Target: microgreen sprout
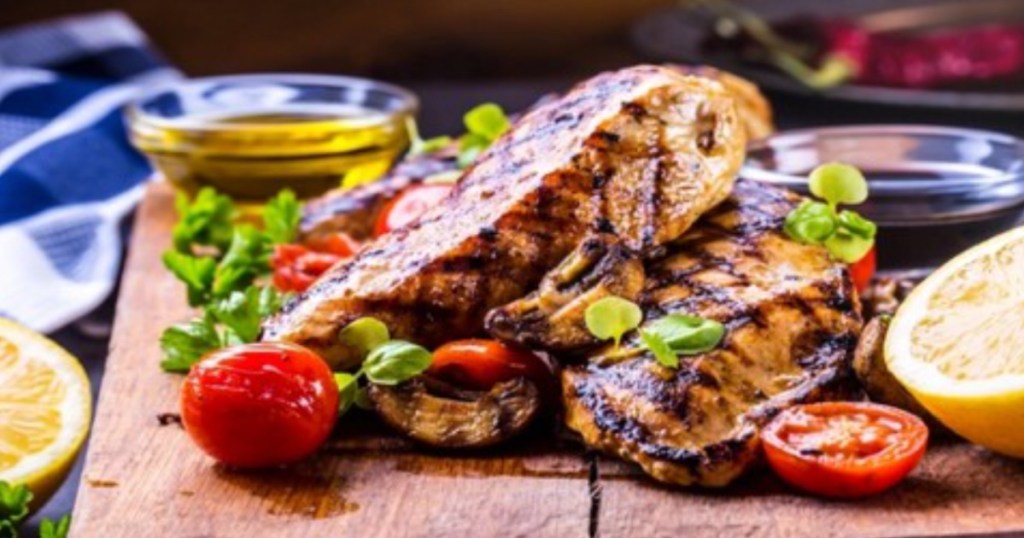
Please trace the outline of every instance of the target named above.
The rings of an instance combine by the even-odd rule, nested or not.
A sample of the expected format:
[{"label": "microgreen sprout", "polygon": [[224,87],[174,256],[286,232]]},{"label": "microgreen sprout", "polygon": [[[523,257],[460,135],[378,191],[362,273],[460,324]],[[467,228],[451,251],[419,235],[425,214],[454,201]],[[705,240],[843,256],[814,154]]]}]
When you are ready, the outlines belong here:
[{"label": "microgreen sprout", "polygon": [[340,412],[344,413],[354,404],[360,407],[368,407],[368,400],[364,388],[359,388],[358,381],[364,376],[370,383],[390,386],[399,384],[423,373],[432,363],[432,354],[427,349],[409,342],[391,339],[386,325],[378,319],[370,317],[362,317],[348,324],[338,335],[342,343],[357,350],[364,358],[361,368],[354,373],[340,372],[335,374],[335,380],[338,386]]},{"label": "microgreen sprout", "polygon": [[846,209],[839,211],[839,204],[850,205],[863,203],[868,197],[868,185],[862,173],[855,166],[839,163],[828,163],[815,168],[808,177],[811,194],[825,201],[805,201],[787,215],[784,225],[784,230],[790,238],[803,243],[825,246],[833,257],[845,263],[853,263],[864,257],[874,245],[877,226],[854,211]]},{"label": "microgreen sprout", "polygon": [[585,323],[588,330],[596,337],[601,340],[613,340],[616,351],[623,335],[639,326],[643,318],[643,314],[639,306],[632,302],[619,297],[611,296],[601,299],[590,305],[585,312]]}]

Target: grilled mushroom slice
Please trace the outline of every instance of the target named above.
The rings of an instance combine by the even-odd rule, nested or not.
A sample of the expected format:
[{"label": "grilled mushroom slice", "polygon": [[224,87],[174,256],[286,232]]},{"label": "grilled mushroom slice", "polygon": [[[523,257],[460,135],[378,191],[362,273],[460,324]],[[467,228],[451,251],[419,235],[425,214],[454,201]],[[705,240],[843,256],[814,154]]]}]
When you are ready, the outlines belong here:
[{"label": "grilled mushroom slice", "polygon": [[600,343],[586,328],[583,316],[590,305],[603,298],[613,295],[632,300],[638,299],[644,283],[644,271],[642,261],[626,248],[616,236],[606,233],[599,233],[587,237],[553,270],[548,273],[541,282],[538,289],[525,297],[489,311],[484,326],[491,335],[506,341],[514,341],[531,348],[555,351],[579,350]]},{"label": "grilled mushroom slice", "polygon": [[488,391],[471,391],[455,389],[439,381],[424,377],[395,386],[370,385],[368,394],[380,416],[391,426],[414,439],[433,446],[453,448],[473,448],[490,446],[508,439],[524,430],[536,416],[541,406],[539,391],[532,381],[522,378],[499,383]]}]

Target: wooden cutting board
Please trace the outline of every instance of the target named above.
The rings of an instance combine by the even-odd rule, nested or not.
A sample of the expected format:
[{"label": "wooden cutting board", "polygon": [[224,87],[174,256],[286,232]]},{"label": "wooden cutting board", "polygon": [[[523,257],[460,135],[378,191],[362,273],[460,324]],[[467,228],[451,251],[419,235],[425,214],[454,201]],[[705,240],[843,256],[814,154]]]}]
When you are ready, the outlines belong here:
[{"label": "wooden cutting board", "polygon": [[420,449],[376,426],[366,417],[346,417],[330,445],[316,458],[293,469],[242,473],[221,468],[198,451],[176,423],[162,425],[158,415],[176,412],[180,377],[160,371],[158,341],[162,328],[190,317],[181,287],[161,266],[160,253],[167,248],[174,216],[171,191],[165,184],[152,184],[138,214],[118,306],[115,331],[74,516],[72,534],[75,538],[160,537],[433,537],[583,537],[597,533],[604,537],[711,536],[1006,536],[1024,534],[1024,462],[1001,457],[961,442],[935,442],[914,475],[890,493],[857,502],[830,502],[794,494],[762,469],[725,491],[676,490],[658,485],[625,463],[586,454],[577,444],[549,433],[555,428],[540,426],[530,437],[490,452],[447,454]]}]

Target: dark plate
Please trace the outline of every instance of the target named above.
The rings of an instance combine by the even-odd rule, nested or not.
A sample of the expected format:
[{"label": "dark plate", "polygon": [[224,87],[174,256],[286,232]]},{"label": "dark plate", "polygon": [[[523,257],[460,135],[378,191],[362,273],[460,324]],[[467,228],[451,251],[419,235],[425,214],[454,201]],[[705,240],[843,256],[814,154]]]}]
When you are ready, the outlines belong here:
[{"label": "dark plate", "polygon": [[[896,105],[962,109],[1024,111],[1024,89],[1019,81],[988,85],[976,88],[919,90],[850,85],[824,91],[811,90],[787,76],[766,66],[760,66],[742,61],[733,54],[721,53],[709,54],[700,47],[710,29],[714,18],[704,10],[680,8],[671,8],[658,11],[638,21],[633,27],[632,38],[636,47],[656,60],[708,64],[746,77],[769,90],[802,95],[817,95],[821,98]],[[903,0],[862,0],[842,2],[826,2],[819,0],[792,0],[785,2],[736,2],[753,6],[768,21],[812,13],[821,18],[851,17],[877,31],[908,31],[943,28],[990,22],[1011,23],[1024,21],[1024,0],[947,0],[943,1]]]}]

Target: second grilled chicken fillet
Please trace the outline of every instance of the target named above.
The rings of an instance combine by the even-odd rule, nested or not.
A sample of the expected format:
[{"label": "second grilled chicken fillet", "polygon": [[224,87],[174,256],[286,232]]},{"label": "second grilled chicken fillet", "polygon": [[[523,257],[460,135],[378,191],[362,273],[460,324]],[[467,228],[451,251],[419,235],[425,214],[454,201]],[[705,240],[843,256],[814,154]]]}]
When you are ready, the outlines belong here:
[{"label": "second grilled chicken fillet", "polygon": [[448,198],[407,227],[382,236],[347,263],[336,266],[264,326],[263,339],[296,342],[319,352],[334,365],[352,365],[359,357],[337,340],[338,330],[361,316],[374,316],[387,324],[393,335],[429,346],[481,333],[484,314],[493,308],[524,296],[587,236],[595,232],[614,234],[624,247],[637,252],[657,249],[685,232],[700,215],[727,197],[744,155],[745,137],[732,99],[720,83],[655,66],[638,66],[600,75],[581,84],[564,96],[525,115],[466,171]]}]

